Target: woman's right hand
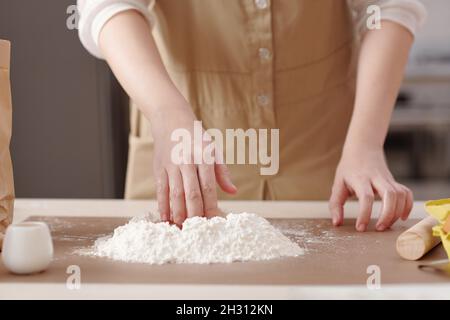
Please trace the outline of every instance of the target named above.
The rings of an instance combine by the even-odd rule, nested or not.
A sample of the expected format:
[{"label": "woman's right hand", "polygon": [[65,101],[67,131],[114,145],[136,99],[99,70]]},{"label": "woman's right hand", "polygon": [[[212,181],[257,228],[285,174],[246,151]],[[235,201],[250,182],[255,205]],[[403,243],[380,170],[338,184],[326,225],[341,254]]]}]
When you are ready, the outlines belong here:
[{"label": "woman's right hand", "polygon": [[[158,206],[161,219],[165,221],[172,221],[180,227],[186,218],[197,216],[211,217],[221,214],[217,202],[216,182],[225,192],[232,194],[237,191],[231,180],[227,166],[220,161],[222,154],[215,155],[215,164],[206,164],[204,160],[199,164],[194,164],[194,159],[191,153],[189,162],[177,163],[172,158],[172,150],[179,142],[171,140],[172,133],[177,129],[186,129],[194,139],[194,123],[196,119],[189,105],[186,104],[180,107],[168,108],[157,115],[152,115],[151,123],[153,136],[155,145],[153,167],[156,184]],[[203,141],[202,148],[213,142]],[[191,142],[191,149],[196,151],[193,140]]]},{"label": "woman's right hand", "polygon": [[154,173],[157,185],[157,197],[160,214],[162,220],[175,222],[179,227],[187,217],[198,216],[213,216],[220,213],[217,204],[216,182],[225,192],[233,193],[237,191],[231,180],[226,166],[222,164],[205,165],[185,164],[180,165],[173,162],[171,158],[172,149],[176,143],[171,140],[172,131],[185,127],[193,135],[193,130],[195,118],[191,108],[169,77],[161,58],[147,21],[140,13],[134,10],[128,10],[113,16],[104,26],[99,36],[99,45],[102,53],[119,81],[128,94],[150,122],[155,143],[154,158]]}]

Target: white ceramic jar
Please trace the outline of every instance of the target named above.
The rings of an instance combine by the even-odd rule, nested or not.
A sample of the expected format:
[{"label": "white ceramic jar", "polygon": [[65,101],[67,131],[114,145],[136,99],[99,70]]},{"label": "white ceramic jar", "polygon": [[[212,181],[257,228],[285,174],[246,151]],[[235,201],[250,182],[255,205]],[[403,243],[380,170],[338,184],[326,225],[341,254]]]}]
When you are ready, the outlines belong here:
[{"label": "white ceramic jar", "polygon": [[50,231],[46,223],[40,222],[23,222],[21,223],[13,224],[8,227],[5,234],[2,250],[2,259],[5,266],[9,271],[18,274],[28,274],[40,272],[46,270],[53,259],[53,245]]}]

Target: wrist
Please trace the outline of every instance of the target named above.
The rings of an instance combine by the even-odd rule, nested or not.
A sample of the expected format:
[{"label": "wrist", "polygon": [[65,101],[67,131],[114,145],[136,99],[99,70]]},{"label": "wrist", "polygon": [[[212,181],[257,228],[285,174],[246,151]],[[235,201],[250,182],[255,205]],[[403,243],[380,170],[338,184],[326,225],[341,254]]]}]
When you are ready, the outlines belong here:
[{"label": "wrist", "polygon": [[192,114],[192,110],[188,102],[180,94],[180,97],[173,97],[164,101],[153,101],[147,105],[142,108],[142,110],[147,119],[153,124],[164,122],[175,115],[186,114]]},{"label": "wrist", "polygon": [[383,142],[366,139],[351,139],[347,138],[342,151],[343,155],[358,155],[370,153],[377,153],[384,154]]},{"label": "wrist", "polygon": [[190,129],[194,124],[196,118],[189,104],[185,103],[184,104],[170,105],[164,105],[154,109],[150,114],[151,115],[146,116],[150,123],[151,130],[154,137],[158,136],[162,133],[166,132],[172,132],[172,130],[179,128],[186,128]]},{"label": "wrist", "polygon": [[349,128],[343,148],[343,153],[368,152],[383,152],[385,136],[385,130],[381,130],[369,127],[357,126],[355,124],[351,124]]}]

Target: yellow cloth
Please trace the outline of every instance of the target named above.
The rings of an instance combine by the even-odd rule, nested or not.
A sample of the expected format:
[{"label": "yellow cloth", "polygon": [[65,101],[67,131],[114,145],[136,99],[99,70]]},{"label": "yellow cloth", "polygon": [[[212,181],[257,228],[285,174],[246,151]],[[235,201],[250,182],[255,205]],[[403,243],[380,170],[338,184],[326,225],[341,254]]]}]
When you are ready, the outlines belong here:
[{"label": "yellow cloth", "polygon": [[439,224],[433,227],[433,235],[441,238],[442,243],[450,260],[450,232],[446,232],[444,227],[450,219],[450,199],[442,199],[438,200],[426,201],[425,208],[427,212],[439,221]]},{"label": "yellow cloth", "polygon": [[[178,88],[191,104],[195,113],[206,128],[241,128],[245,130],[249,128],[278,128],[280,132],[280,168],[278,174],[273,176],[260,176],[259,165],[229,165],[233,179],[240,192],[231,199],[274,199],[278,200],[325,199],[329,196],[336,166],[338,162],[351,115],[354,100],[355,76],[353,24],[346,0],[320,1],[301,0],[265,1],[244,0],[231,1],[165,0],[156,2],[154,9],[156,20],[153,32],[165,65]],[[150,135],[149,124],[133,106],[131,121],[132,126],[125,198],[155,198],[155,189],[152,170],[153,139]],[[219,193],[222,199],[231,198],[223,193]]]}]

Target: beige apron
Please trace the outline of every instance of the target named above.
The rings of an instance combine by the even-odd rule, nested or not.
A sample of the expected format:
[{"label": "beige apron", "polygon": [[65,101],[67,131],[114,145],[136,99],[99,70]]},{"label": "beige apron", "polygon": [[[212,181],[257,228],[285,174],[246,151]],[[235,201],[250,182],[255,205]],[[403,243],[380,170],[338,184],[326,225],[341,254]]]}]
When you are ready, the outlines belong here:
[{"label": "beige apron", "polygon": [[[263,199],[286,200],[308,199],[312,200],[325,199],[329,196],[336,166],[338,162],[351,116],[354,98],[355,78],[353,22],[346,0],[242,0],[238,1],[222,0],[213,1],[195,0],[158,0],[154,8],[156,23],[153,32],[165,65],[178,88],[190,103],[198,118],[203,121],[204,128],[243,128],[276,128],[280,129],[280,166],[278,174],[271,176],[260,175],[259,165],[229,165],[233,179],[239,191],[233,198],[220,192],[221,199]],[[130,146],[125,198],[155,198],[155,190],[152,168],[153,143],[148,123],[136,107],[132,106]]]},{"label": "beige apron", "polygon": [[14,191],[12,167],[9,148],[11,135],[12,119],[12,110],[10,84],[9,74],[10,58],[10,43],[4,40],[0,40],[0,251],[5,230],[8,225],[12,222]]}]

